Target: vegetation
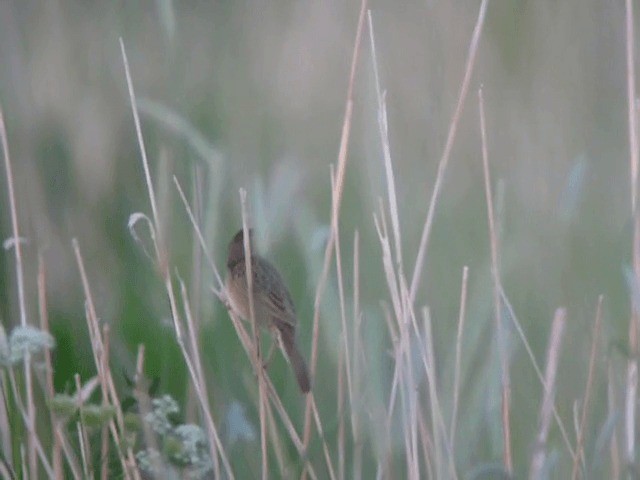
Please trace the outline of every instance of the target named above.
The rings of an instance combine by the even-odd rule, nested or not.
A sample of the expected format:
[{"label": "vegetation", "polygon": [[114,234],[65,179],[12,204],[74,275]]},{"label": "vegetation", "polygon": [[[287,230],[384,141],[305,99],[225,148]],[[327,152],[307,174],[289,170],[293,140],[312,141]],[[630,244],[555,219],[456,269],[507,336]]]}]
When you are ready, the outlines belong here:
[{"label": "vegetation", "polygon": [[[0,228],[5,248],[0,263],[0,472],[1,478],[524,478],[637,478],[638,330],[640,323],[640,216],[638,212],[639,132],[633,4],[584,7],[584,3],[504,5],[483,0],[480,6],[410,1],[403,12],[384,5],[259,5],[243,2],[180,5],[158,0],[153,14],[133,5],[64,2],[35,11],[16,1],[0,7],[0,135],[5,173]],[[299,342],[313,373],[312,392],[302,397],[282,354],[262,366],[272,338],[228,311],[223,284],[227,243],[239,227],[256,229],[258,248],[277,265],[289,283],[299,314]]]}]

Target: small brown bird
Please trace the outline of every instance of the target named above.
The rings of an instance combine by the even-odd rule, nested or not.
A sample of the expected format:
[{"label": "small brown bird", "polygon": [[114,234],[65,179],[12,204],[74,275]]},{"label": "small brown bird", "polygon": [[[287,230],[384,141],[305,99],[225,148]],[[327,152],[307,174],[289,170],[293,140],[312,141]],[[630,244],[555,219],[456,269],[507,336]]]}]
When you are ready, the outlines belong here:
[{"label": "small brown bird", "polygon": [[[251,261],[253,302],[254,314],[257,324],[270,330],[278,337],[294,371],[299,387],[303,393],[309,392],[311,387],[308,370],[304,359],[297,347],[295,338],[297,319],[294,306],[289,292],[282,278],[276,268],[265,259],[254,253],[251,242]],[[246,269],[243,230],[239,230],[233,238],[229,245],[227,264],[226,287],[232,310],[245,320],[251,320]],[[252,231],[249,229],[249,239],[252,240]]]}]

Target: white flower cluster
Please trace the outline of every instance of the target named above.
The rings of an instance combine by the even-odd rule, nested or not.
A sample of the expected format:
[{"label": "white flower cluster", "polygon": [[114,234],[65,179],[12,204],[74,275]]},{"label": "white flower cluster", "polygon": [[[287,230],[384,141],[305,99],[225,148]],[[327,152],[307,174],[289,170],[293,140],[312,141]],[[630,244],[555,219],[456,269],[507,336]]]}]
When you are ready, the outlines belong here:
[{"label": "white flower cluster", "polygon": [[178,403],[171,397],[167,395],[152,401],[153,410],[144,416],[144,421],[158,434],[163,453],[153,449],[142,450],[136,454],[139,467],[144,471],[153,474],[162,474],[164,478],[186,478],[194,480],[203,478],[213,467],[208,448],[207,439],[203,431],[199,426],[192,424],[183,424],[175,425],[169,417],[179,412]]},{"label": "white flower cluster", "polygon": [[4,329],[0,324],[0,366],[12,366],[22,361],[28,353],[33,355],[47,349],[51,349],[55,347],[55,340],[49,333],[31,326],[19,326],[15,327],[7,339]]}]

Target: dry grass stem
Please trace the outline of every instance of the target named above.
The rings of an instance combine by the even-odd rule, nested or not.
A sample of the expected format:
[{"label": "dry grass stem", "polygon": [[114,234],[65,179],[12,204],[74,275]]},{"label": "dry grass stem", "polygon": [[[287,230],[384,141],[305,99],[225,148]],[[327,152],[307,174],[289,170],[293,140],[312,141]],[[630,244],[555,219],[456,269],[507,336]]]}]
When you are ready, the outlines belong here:
[{"label": "dry grass stem", "polygon": [[337,413],[338,425],[337,434],[338,456],[338,471],[337,475],[340,480],[344,480],[345,476],[345,396],[344,379],[345,375],[344,371],[345,367],[345,351],[341,349],[338,353],[338,367],[337,390],[336,394],[337,400]]},{"label": "dry grass stem", "polygon": [[[123,39],[120,36],[119,40],[123,62],[125,69],[125,73],[129,95],[131,103],[131,108],[134,120],[134,124],[138,143],[140,147],[140,151],[147,189],[147,193],[149,197],[154,223],[157,228],[160,224],[158,210],[146,150],[144,139],[142,132],[137,103],[128,61]],[[155,242],[156,254],[160,258],[160,250]]]},{"label": "dry grass stem", "polygon": [[364,361],[363,341],[361,335],[361,324],[362,316],[360,310],[360,271],[359,234],[357,230],[354,232],[353,253],[353,332],[352,338],[353,344],[352,352],[353,356],[352,362],[354,389],[354,399],[350,409],[351,413],[351,419],[352,437],[354,446],[353,459],[353,469],[352,478],[355,480],[362,478],[362,454],[363,448],[360,430],[360,424],[359,407],[362,403],[362,387],[363,383],[362,372],[362,365]]},{"label": "dry grass stem", "polygon": [[373,24],[371,10],[367,11],[371,48],[371,52],[378,108],[378,120],[379,132],[383,154],[385,171],[387,183],[387,190],[389,210],[394,238],[396,257],[396,262],[399,274],[403,274],[402,254],[400,228],[399,215],[395,183],[388,132],[388,120],[386,104],[386,93],[381,88],[378,69],[378,64],[375,45]]},{"label": "dry grass stem", "polygon": [[[22,253],[22,239],[19,233],[19,226],[14,188],[14,182],[3,110],[0,105],[0,138],[2,145],[5,168],[12,232],[12,240],[11,245],[14,252],[16,275],[16,281],[18,297],[18,305],[21,327],[27,327],[27,315],[25,299]],[[27,401],[28,461],[29,471],[34,476],[38,475],[36,455],[36,413],[33,392],[33,385],[30,354],[26,354],[24,361],[23,369],[25,377],[25,386]]]},{"label": "dry grass stem", "polygon": [[[5,372],[0,371],[0,446],[2,457],[8,459],[13,458],[13,451],[11,439],[11,432],[9,418],[9,412],[8,395],[9,389],[7,383],[7,378]],[[4,333],[2,325],[0,323],[0,333]],[[7,461],[8,467],[12,466]],[[1,466],[5,462],[0,462]]]},{"label": "dry grass stem", "polygon": [[[422,354],[429,387],[429,401],[431,409],[433,435],[434,451],[436,466],[436,471],[441,471],[446,477],[456,479],[458,478],[453,451],[449,449],[450,441],[447,437],[447,431],[440,402],[437,375],[436,377],[437,365],[435,355],[435,348],[433,341],[432,325],[429,311],[426,307],[422,310],[424,338],[421,338],[412,312],[412,319],[416,332],[416,338],[421,339],[420,344],[424,353]],[[443,458],[442,453],[443,449],[446,450],[446,458]],[[447,473],[445,467],[449,467]]]},{"label": "dry grass stem", "polygon": [[173,178],[175,186],[179,193],[181,199],[198,239],[200,243],[200,246],[218,282],[218,287],[216,292],[214,289],[214,293],[219,296],[224,287],[224,283],[212,258],[205,240],[198,223],[181,186],[176,177],[174,176]]},{"label": "dry grass stem", "polygon": [[[101,428],[101,478],[104,480],[108,479],[108,464],[109,436],[108,427],[105,423]],[[108,325],[104,324],[102,328],[102,335],[104,342],[104,346],[101,358],[103,371],[109,370],[110,360],[110,329]],[[100,386],[103,387],[102,396],[102,407],[106,408],[109,404],[107,392],[103,385]]]},{"label": "dry grass stem", "polygon": [[[268,396],[279,415],[281,420],[301,458],[304,460],[307,471],[313,479],[317,478],[314,468],[309,462],[306,456],[306,449],[291,420],[281,400],[266,371],[265,370],[264,375]],[[231,310],[229,305],[227,305],[230,317],[236,333],[250,361],[254,360],[253,346],[253,342],[250,335],[234,312]],[[211,291],[224,303],[226,300],[222,292]],[[311,392],[306,396],[311,396]]]},{"label": "dry grass stem", "polygon": [[[615,418],[618,414],[618,401],[616,394],[614,368],[611,359],[609,359],[607,367],[607,396],[608,418]],[[620,459],[620,449],[618,444],[618,440],[615,429],[611,436],[609,448],[610,460],[610,478],[615,479],[619,479],[621,470]]]},{"label": "dry grass stem", "polygon": [[312,406],[312,411],[317,431],[321,441],[326,464],[328,470],[329,478],[332,480],[336,480],[336,477],[333,465],[329,451],[328,446],[325,440],[325,436],[320,417],[315,401],[315,397],[312,396],[311,402]]},{"label": "dry grass stem", "polygon": [[139,119],[137,103],[123,40],[120,38],[120,43],[123,60],[138,142],[142,160],[149,199],[153,214],[152,236],[156,253],[157,265],[164,282],[171,309],[171,315],[177,340],[190,373],[191,379],[199,397],[201,408],[206,421],[214,471],[219,472],[218,455],[220,455],[227,474],[232,479],[233,475],[210,412],[203,385],[198,379],[203,377],[196,374],[198,367],[194,367],[194,362],[186,348],[182,333],[181,321],[178,314],[178,309],[172,282],[168,267],[168,259],[163,247],[164,243],[161,237],[159,215],[152,181]]},{"label": "dry grass stem", "polygon": [[93,476],[88,473],[93,471],[93,467],[91,463],[91,456],[89,440],[83,419],[82,411],[84,406],[84,399],[82,393],[83,390],[79,374],[75,374],[74,377],[77,394],[76,395],[78,411],[80,412],[79,418],[76,424],[77,434],[80,446],[80,450],[82,463],[83,473],[84,478],[89,478]]},{"label": "dry grass stem", "polygon": [[[147,392],[146,386],[144,384],[144,373],[145,346],[141,344],[138,347],[136,358],[136,367],[134,381],[135,381],[134,390],[134,395],[138,405],[138,410],[140,417],[145,418],[152,410],[151,400]],[[142,434],[144,439],[144,443],[148,448],[159,451],[156,436],[149,422],[142,422]],[[163,467],[159,458],[154,464],[154,468],[158,471],[162,471]]]},{"label": "dry grass stem", "polygon": [[635,78],[634,25],[633,0],[625,0],[625,17],[626,39],[627,95],[628,121],[630,164],[631,196],[631,201],[632,211],[635,216],[637,206],[638,171],[639,165],[639,146],[637,124],[636,101]]},{"label": "dry grass stem", "polygon": [[434,452],[433,440],[429,434],[422,408],[418,411],[419,417],[418,422],[418,426],[420,433],[424,466],[424,470],[427,478],[435,478],[435,474],[432,463],[431,452]]},{"label": "dry grass stem", "polygon": [[455,438],[456,430],[459,399],[461,358],[462,346],[462,335],[464,330],[464,326],[466,314],[467,290],[468,282],[468,266],[464,266],[463,270],[461,290],[459,305],[459,313],[456,339],[455,356],[453,387],[453,402],[450,426],[449,435],[450,447],[449,445],[450,452],[455,452]]},{"label": "dry grass stem", "polygon": [[[62,451],[63,449],[74,478],[79,478],[80,473],[75,462],[75,457],[68,445],[62,439],[61,433],[53,411],[49,411],[51,427],[53,434],[51,454],[53,472],[55,480],[62,478]],[[44,331],[49,332],[49,320],[47,304],[46,287],[46,269],[42,253],[38,253],[38,275],[37,279],[38,299],[40,328]],[[48,399],[52,399],[55,394],[53,375],[53,368],[51,351],[47,349],[44,353],[46,393]]]},{"label": "dry grass stem", "polygon": [[290,476],[290,472],[287,472],[288,468],[285,463],[284,452],[284,448],[282,444],[282,440],[279,435],[272,409],[268,407],[267,411],[268,419],[268,431],[272,448],[277,462],[280,475],[283,478]]},{"label": "dry grass stem", "polygon": [[231,467],[217,428],[211,414],[208,402],[208,396],[205,378],[202,368],[199,352],[195,326],[191,313],[190,303],[184,282],[180,280],[181,293],[190,344],[191,356],[184,347],[183,354],[191,377],[192,385],[195,390],[202,413],[204,417],[208,432],[210,453],[213,463],[214,474],[220,475],[220,471],[218,459],[218,454],[220,455],[227,474],[231,475]]},{"label": "dry grass stem", "polygon": [[[633,0],[625,0],[626,12],[626,50],[627,82],[628,125],[629,139],[629,152],[631,184],[631,201],[634,232],[632,241],[633,271],[636,281],[640,278],[640,216],[638,210],[637,191],[639,155],[638,146],[638,135],[636,105],[635,76],[635,58],[634,47],[635,43],[633,9]],[[629,350],[631,354],[628,361],[627,370],[625,409],[626,460],[630,465],[635,462],[636,412],[638,389],[638,332],[640,320],[640,313],[636,304],[632,301],[629,328]]]},{"label": "dry grass stem", "polygon": [[596,356],[597,352],[597,347],[600,336],[600,332],[602,319],[602,313],[603,295],[599,295],[598,301],[592,334],[592,340],[589,361],[589,365],[581,416],[578,431],[577,429],[576,453],[573,464],[572,479],[577,480],[579,477],[579,468],[581,460],[584,460],[584,441],[591,396],[594,378]]},{"label": "dry grass stem", "polygon": [[[543,388],[546,388],[543,373],[536,359],[531,346],[525,335],[523,328],[515,313],[514,309],[501,286],[501,298],[503,303],[506,308],[513,325],[521,340],[539,381]],[[566,448],[572,458],[575,456],[575,452],[568,435],[567,430],[554,404],[553,409],[553,414],[557,425],[560,431]]]},{"label": "dry grass stem", "polygon": [[[26,427],[29,428],[29,423],[28,414],[23,402],[16,377],[13,369],[9,369],[9,376],[11,391],[14,397],[14,401],[17,407],[19,413]],[[46,456],[46,454],[38,436],[34,432],[33,436],[34,440],[34,447],[42,465],[47,475],[52,476],[53,474],[53,470]],[[26,467],[23,471],[27,472]]]},{"label": "dry grass stem", "polygon": [[[91,343],[94,360],[103,395],[107,396],[115,409],[117,426],[113,419],[108,423],[115,445],[123,445],[120,434],[125,432],[124,423],[124,418],[120,403],[111,374],[111,370],[102,368],[101,356],[104,348],[93,300],[81,253],[77,239],[73,239],[72,243],[80,276],[85,298],[85,315]],[[132,475],[135,480],[139,480],[139,475],[132,449],[129,445],[126,449],[126,458],[121,450],[117,449],[119,459],[123,469],[124,476],[128,479]]]},{"label": "dry grass stem", "polygon": [[[340,208],[344,186],[348,150],[353,109],[353,94],[355,86],[355,77],[367,4],[367,0],[362,0],[360,10],[356,36],[354,43],[346,101],[338,159],[338,164],[335,185],[335,190],[332,194],[331,225],[331,232],[325,250],[322,271],[318,282],[314,304],[314,311],[312,333],[312,348],[309,368],[312,379],[316,371],[318,351],[319,333],[320,304],[327,284],[333,250],[336,238]],[[308,395],[305,413],[303,441],[306,449],[309,443],[311,432],[311,400]]]},{"label": "dry grass stem", "polygon": [[[345,354],[344,358],[348,397],[349,399],[349,404],[353,409],[353,388],[350,345],[349,338],[349,330],[347,326],[347,321],[346,306],[343,277],[341,254],[339,225],[336,225],[334,246],[335,250],[336,271],[338,284],[338,290],[340,313],[341,327],[342,331],[340,336],[342,339],[342,343]],[[332,172],[331,176],[332,190],[332,195],[336,193],[335,182],[335,178],[333,174],[333,168],[331,168]],[[331,199],[335,202],[335,198]]]},{"label": "dry grass stem", "polygon": [[402,353],[404,334],[406,329],[399,292],[391,255],[391,250],[388,239],[387,227],[385,221],[384,212],[381,212],[379,218],[374,215],[374,222],[382,249],[382,260],[388,289],[391,297],[395,321],[392,320],[390,312],[386,316],[388,328],[394,349],[394,370],[387,410],[387,422],[388,428],[390,428],[396,400],[402,367],[401,357]]},{"label": "dry grass stem", "polygon": [[[596,144],[614,145],[627,122],[629,167],[624,178],[598,175],[589,157],[558,137],[554,127],[575,118],[567,108],[585,92],[562,96],[565,78],[590,56],[549,56],[537,46],[529,53],[540,63],[509,65],[509,82],[501,81],[500,43],[483,41],[489,0],[472,8],[435,6],[423,24],[420,5],[380,12],[362,0],[353,5],[320,10],[307,19],[303,10],[282,17],[281,8],[248,17],[224,10],[239,25],[253,21],[250,38],[240,27],[231,40],[242,53],[269,32],[263,55],[250,55],[242,65],[214,48],[205,64],[181,55],[184,41],[174,35],[197,19],[172,6],[161,9],[161,25],[168,62],[156,64],[144,44],[136,45],[137,60],[130,65],[123,38],[119,39],[126,107],[131,106],[129,132],[121,131],[118,108],[105,108],[102,87],[80,88],[95,69],[70,77],[58,99],[46,94],[53,86],[30,75],[70,68],[69,56],[44,55],[9,28],[9,51],[19,45],[14,76],[50,102],[25,110],[24,91],[0,110],[0,138],[6,181],[4,236],[6,289],[0,295],[0,375],[0,478],[142,479],[152,476],[296,478],[303,480],[362,478],[452,479],[526,475],[531,480],[571,474],[572,480],[590,477],[635,478],[638,463],[640,328],[640,137],[634,0],[626,0],[616,30],[626,38],[611,58],[627,87],[602,98],[626,98],[626,114]],[[298,243],[284,255],[300,290],[312,284],[313,305],[300,304],[300,319],[314,317],[304,336],[312,391],[307,392],[301,365],[292,365],[303,395],[289,383],[277,391],[271,355],[284,334],[271,324],[269,345],[260,317],[251,226],[274,241],[293,232]],[[249,176],[255,188],[239,188],[248,319],[235,313],[224,281],[228,266],[218,261],[236,179]],[[179,94],[177,109],[140,97],[143,87],[152,95],[177,80],[183,93],[211,77],[208,63],[221,65],[212,77],[225,95],[195,102]],[[331,132],[323,127],[338,104],[343,121],[332,122],[340,138],[329,166],[330,189],[322,218],[313,168]],[[589,346],[564,342],[570,311],[579,317],[585,293],[599,291]],[[560,361],[583,366],[584,392],[559,378]],[[122,243],[120,214],[141,189],[143,208],[130,214],[127,227],[134,242]],[[317,20],[331,20],[332,41],[314,49],[312,34]],[[630,307],[627,312],[612,271],[631,254],[623,269]],[[471,88],[478,88],[478,126],[465,125]],[[134,383],[117,369],[132,370],[126,356],[127,342],[137,344]],[[603,203],[592,194],[617,183],[631,185]],[[176,60],[198,67],[183,79],[167,74]],[[7,128],[24,121],[37,120],[9,146]],[[341,60],[347,88],[336,99],[322,89],[339,81]],[[426,179],[419,170],[440,138],[432,171]],[[486,119],[484,96],[507,94]],[[403,224],[418,229],[413,252],[408,252]],[[483,61],[490,89],[471,85]],[[613,236],[631,218],[627,250]],[[568,138],[577,140],[592,123],[569,125]],[[291,60],[302,52],[325,61],[312,66]],[[553,173],[530,159],[549,161],[548,150],[559,158]],[[476,148],[483,164],[456,165]],[[219,312],[221,299],[232,323],[206,320]],[[169,322],[169,338],[143,339]],[[174,186],[188,216],[176,219]],[[549,45],[566,35],[560,15]],[[434,128],[422,136],[410,127],[425,120]],[[294,141],[278,160],[273,158],[290,132]],[[197,130],[196,123],[213,127],[214,143]],[[601,377],[603,343],[608,344],[606,379]],[[87,338],[74,308],[84,315],[89,345],[75,349]],[[157,396],[160,385],[185,404]],[[326,64],[337,67],[328,77],[313,75]],[[156,317],[158,309],[171,319],[139,323],[140,318]],[[617,319],[627,316],[620,339],[619,321],[605,325],[607,315]],[[228,371],[238,353],[245,369]],[[77,90],[85,101],[65,107]],[[79,304],[69,289],[80,279]],[[132,141],[140,157],[127,163]],[[175,364],[187,370],[181,378],[172,375]],[[534,417],[527,402],[540,396]],[[32,233],[38,265],[29,256]],[[288,342],[281,362],[292,364]],[[78,239],[64,240],[69,229],[78,230]],[[565,297],[552,316],[543,312]],[[319,89],[299,84],[311,76]],[[561,419],[558,407],[574,407]],[[420,49],[419,58],[400,49]],[[187,217],[195,234],[184,231]],[[401,76],[408,66],[417,76]]]},{"label": "dry grass stem", "polygon": [[[296,433],[292,423],[286,414],[281,402],[266,373],[259,362],[255,363],[255,354],[253,345],[256,344],[255,338],[251,341],[248,334],[233,312],[229,311],[237,335],[240,339],[246,352],[251,360],[257,375],[262,375],[266,377],[266,384],[269,396],[276,407],[289,433],[289,434],[300,454],[303,455],[305,449]],[[174,177],[174,182],[199,240],[203,251],[219,283],[219,289],[212,288],[213,293],[220,298],[221,301],[226,304],[226,298],[223,292],[223,282],[207,248],[203,235],[181,187],[176,177]],[[315,473],[311,474],[315,479]]]},{"label": "dry grass stem", "polygon": [[561,351],[561,344],[564,331],[566,324],[566,311],[563,309],[558,309],[555,314],[552,325],[547,353],[547,360],[545,374],[545,384],[539,417],[539,426],[530,469],[529,476],[530,480],[535,480],[546,478],[543,473],[545,467],[546,457],[545,451],[551,420],[553,407],[559,356]]},{"label": "dry grass stem", "polygon": [[27,315],[25,301],[22,254],[22,244],[23,240],[19,234],[19,228],[16,203],[14,189],[14,183],[7,136],[3,110],[0,105],[0,138],[2,145],[7,183],[7,190],[11,220],[12,236],[12,241],[11,246],[14,252],[16,268],[16,283],[18,294],[18,303],[20,319],[20,326],[27,326]]},{"label": "dry grass stem", "polygon": [[513,471],[513,462],[511,448],[511,429],[510,424],[511,392],[509,367],[506,350],[505,332],[502,317],[502,307],[500,299],[501,284],[500,275],[499,242],[493,206],[493,199],[489,166],[483,96],[481,87],[478,92],[483,170],[489,229],[491,253],[491,270],[494,289],[493,290],[494,310],[497,336],[498,340],[498,351],[501,369],[502,395],[502,421],[504,449],[503,456],[504,466],[509,476]]},{"label": "dry grass stem", "polygon": [[410,290],[410,297],[412,304],[415,299],[423,268],[437,202],[453,145],[462,111],[469,87],[481,34],[484,23],[487,8],[488,0],[482,0],[470,43],[464,75],[460,89],[456,106],[449,128],[443,153],[439,163],[431,197],[420,241],[418,252],[416,257]]},{"label": "dry grass stem", "polygon": [[[268,479],[267,425],[266,424],[266,409],[268,408],[265,391],[264,370],[262,366],[262,358],[260,346],[260,341],[259,328],[256,322],[253,291],[252,261],[245,261],[246,275],[248,291],[250,319],[253,341],[253,347],[252,352],[254,357],[253,361],[259,385],[259,409],[262,469],[262,476],[263,480]],[[242,216],[244,251],[246,259],[252,259],[251,246],[248,217],[246,207],[246,190],[240,188],[240,193]]]},{"label": "dry grass stem", "polygon": [[392,260],[391,250],[384,213],[381,211],[379,217],[374,215],[374,222],[382,250],[382,259],[385,277],[390,296],[396,322],[398,328],[402,328],[403,314],[398,283]]}]

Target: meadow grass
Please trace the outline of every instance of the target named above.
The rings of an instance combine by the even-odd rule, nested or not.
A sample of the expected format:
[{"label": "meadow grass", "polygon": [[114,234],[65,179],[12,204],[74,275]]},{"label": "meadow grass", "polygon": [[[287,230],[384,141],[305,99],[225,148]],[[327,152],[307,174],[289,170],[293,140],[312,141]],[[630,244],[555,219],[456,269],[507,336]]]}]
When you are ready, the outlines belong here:
[{"label": "meadow grass", "polygon": [[[29,260],[19,211],[5,116],[0,109],[0,134],[3,150],[10,235],[5,242],[5,256],[13,262],[12,299],[19,321],[0,323],[0,475],[4,478],[354,478],[466,479],[503,478],[636,478],[636,436],[638,323],[640,319],[640,217],[637,212],[638,136],[632,0],[626,2],[626,34],[630,199],[633,227],[627,239],[632,261],[626,272],[631,307],[627,336],[619,342],[606,326],[608,297],[580,293],[583,308],[555,303],[543,328],[528,321],[559,297],[554,291],[532,307],[528,295],[541,295],[530,282],[512,281],[514,258],[521,254],[509,233],[511,204],[506,204],[504,183],[493,174],[491,139],[496,136],[487,122],[485,88],[472,86],[489,3],[483,0],[468,39],[465,63],[427,203],[418,207],[406,202],[405,184],[393,155],[387,97],[380,70],[373,15],[362,1],[353,44],[336,162],[328,170],[324,219],[318,222],[308,205],[300,203],[296,222],[285,222],[286,203],[294,201],[299,172],[294,168],[277,172],[266,190],[260,182],[234,192],[235,223],[264,233],[257,246],[261,248],[281,225],[292,226],[295,247],[274,255],[292,281],[301,320],[300,343],[308,358],[313,384],[310,394],[301,397],[282,356],[262,367],[269,337],[252,322],[242,322],[227,305],[219,259],[230,234],[219,226],[224,184],[220,157],[193,125],[164,106],[136,96],[136,65],[128,58],[126,38],[119,43],[142,177],[147,203],[128,215],[128,232],[139,262],[150,270],[144,275],[130,270],[124,274],[127,294],[142,296],[148,288],[156,292],[154,307],[158,318],[136,318],[120,327],[102,319],[105,302],[88,267],[96,249],[75,237],[69,241],[85,323],[80,327],[61,327],[48,305],[52,280],[42,253]],[[377,148],[385,194],[361,205],[350,179],[356,103],[366,68],[372,73]],[[479,188],[463,215],[441,213],[453,151],[466,109],[477,112]],[[170,135],[182,136],[198,161],[174,172],[166,151],[150,159],[143,127],[144,118],[161,123]],[[474,219],[485,236],[471,247],[480,253],[466,264],[437,256],[443,244],[460,241],[464,214]],[[575,311],[589,311],[588,331],[576,335]],[[419,240],[406,238],[409,220],[420,230]],[[219,320],[214,326],[203,319],[209,315]]]}]

